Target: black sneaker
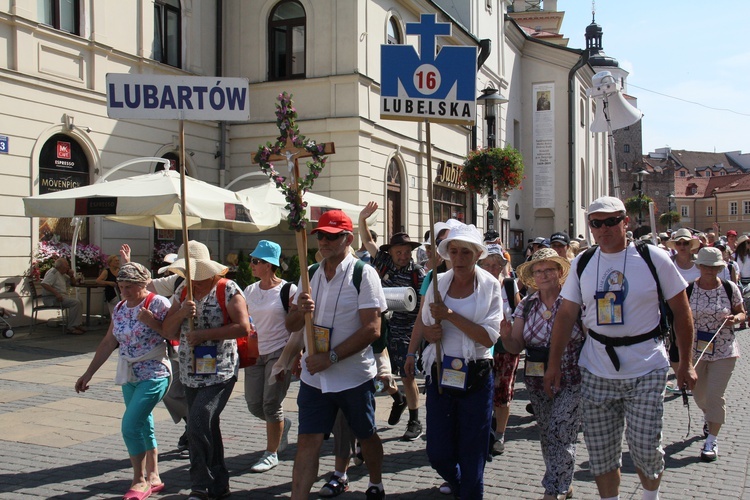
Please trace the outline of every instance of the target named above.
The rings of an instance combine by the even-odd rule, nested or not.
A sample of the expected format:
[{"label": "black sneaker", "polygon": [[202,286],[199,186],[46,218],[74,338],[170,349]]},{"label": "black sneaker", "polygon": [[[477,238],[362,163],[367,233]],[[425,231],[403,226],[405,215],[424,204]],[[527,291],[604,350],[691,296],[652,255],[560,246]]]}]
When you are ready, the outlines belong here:
[{"label": "black sneaker", "polygon": [[334,473],[326,483],[319,491],[319,496],[323,498],[333,498],[349,490],[349,483],[348,479],[343,479]]},{"label": "black sneaker", "polygon": [[423,432],[422,425],[420,421],[416,420],[409,420],[407,424],[407,429],[401,439],[403,441],[413,441],[417,439],[422,436]]},{"label": "black sneaker", "polygon": [[398,424],[402,415],[407,407],[407,402],[405,397],[402,393],[401,403],[394,400],[392,408],[388,419],[388,423],[390,426],[394,426]]},{"label": "black sneaker", "polygon": [[367,500],[383,500],[386,498],[384,490],[379,489],[377,486],[372,486],[366,490],[365,494]]},{"label": "black sneaker", "polygon": [[491,454],[492,456],[496,456],[500,455],[504,453],[505,446],[504,445],[504,439],[500,439],[500,440],[495,441],[493,445],[492,444]]},{"label": "black sneaker", "polygon": [[180,452],[187,450],[189,447],[187,435],[186,431],[178,440],[177,449]]},{"label": "black sneaker", "polygon": [[532,403],[528,403],[525,408],[528,414],[535,415],[534,408]]}]

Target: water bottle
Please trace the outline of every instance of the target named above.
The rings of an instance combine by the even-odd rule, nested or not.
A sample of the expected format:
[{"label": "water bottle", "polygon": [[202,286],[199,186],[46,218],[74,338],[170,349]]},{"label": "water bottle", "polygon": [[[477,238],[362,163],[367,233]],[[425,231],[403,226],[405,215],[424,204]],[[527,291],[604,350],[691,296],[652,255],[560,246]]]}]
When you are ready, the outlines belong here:
[{"label": "water bottle", "polygon": [[376,393],[382,393],[385,387],[382,381],[378,379],[375,379],[375,387]]}]

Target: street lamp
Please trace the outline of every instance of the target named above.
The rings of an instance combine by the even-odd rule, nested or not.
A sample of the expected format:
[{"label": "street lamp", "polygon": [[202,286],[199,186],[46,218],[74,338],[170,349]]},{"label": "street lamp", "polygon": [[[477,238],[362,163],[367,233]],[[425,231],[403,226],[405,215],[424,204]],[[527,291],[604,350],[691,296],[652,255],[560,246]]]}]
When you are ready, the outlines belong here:
[{"label": "street lamp", "polygon": [[[487,88],[482,90],[482,94],[477,99],[477,104],[484,107],[484,114],[486,122],[487,136],[487,148],[496,148],[496,119],[499,113],[499,106],[510,101],[502,95],[490,82]],[[487,231],[495,229],[494,204],[495,197],[494,194],[494,187],[491,185],[488,195],[487,218]]]},{"label": "street lamp", "polygon": [[639,202],[639,210],[638,227],[641,228],[643,220],[642,217],[642,210],[643,192],[642,187],[643,179],[644,175],[650,175],[645,169],[636,173],[637,183],[637,187]]},{"label": "street lamp", "polygon": [[668,228],[671,232],[672,226],[672,213],[674,205],[675,197],[675,196],[672,192],[668,197],[668,211],[669,213]]}]

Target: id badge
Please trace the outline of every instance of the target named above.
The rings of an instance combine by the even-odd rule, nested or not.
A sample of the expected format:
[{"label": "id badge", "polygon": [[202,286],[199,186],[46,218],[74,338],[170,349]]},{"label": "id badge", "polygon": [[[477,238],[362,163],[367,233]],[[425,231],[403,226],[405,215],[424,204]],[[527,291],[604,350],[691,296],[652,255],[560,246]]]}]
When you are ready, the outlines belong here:
[{"label": "id badge", "polygon": [[332,328],[325,327],[318,325],[313,325],[313,330],[315,346],[315,353],[328,352],[330,349],[330,340],[332,332]]},{"label": "id badge", "polygon": [[442,361],[442,374],[440,384],[441,386],[465,391],[467,384],[468,365],[464,361],[463,359],[445,355]]},{"label": "id badge", "polygon": [[194,347],[194,375],[212,375],[217,373],[217,348],[214,344],[213,346],[198,346]]},{"label": "id badge", "polygon": [[705,350],[705,354],[714,355],[714,343],[713,339],[714,337],[711,332],[697,330],[697,342],[696,349],[699,354]]},{"label": "id badge", "polygon": [[597,313],[597,325],[620,325],[624,323],[623,310],[624,295],[622,291],[609,291],[605,292],[596,292],[595,297]]},{"label": "id badge", "polygon": [[528,377],[543,377],[545,373],[545,365],[543,361],[532,362],[527,359],[524,365],[524,375]]}]

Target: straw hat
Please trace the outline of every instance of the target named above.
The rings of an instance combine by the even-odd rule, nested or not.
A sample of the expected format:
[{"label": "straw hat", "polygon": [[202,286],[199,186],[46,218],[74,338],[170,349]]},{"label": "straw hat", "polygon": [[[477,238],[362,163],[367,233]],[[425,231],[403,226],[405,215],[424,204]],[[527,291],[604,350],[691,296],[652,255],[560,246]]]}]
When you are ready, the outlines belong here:
[{"label": "straw hat", "polygon": [[667,241],[665,244],[668,248],[675,249],[675,242],[681,240],[685,240],[690,241],[691,245],[690,246],[690,251],[696,250],[700,245],[700,240],[692,238],[692,234],[689,230],[685,228],[681,228],[672,234],[672,239]]},{"label": "straw hat", "polygon": [[720,249],[711,247],[704,247],[699,251],[696,260],[693,262],[697,265],[716,267],[725,267],[726,263],[723,258],[722,252]]},{"label": "straw hat", "polygon": [[469,243],[475,248],[475,252],[480,254],[479,260],[483,259],[487,257],[487,249],[483,243],[483,236],[474,225],[461,224],[451,228],[447,236],[438,246],[437,250],[439,255],[446,260],[450,259],[448,252],[448,246],[451,241],[463,241]]},{"label": "straw hat", "polygon": [[515,269],[519,278],[527,287],[537,288],[533,274],[533,266],[539,262],[548,261],[552,261],[558,264],[562,270],[560,281],[561,286],[567,278],[570,268],[570,262],[566,259],[559,256],[555,250],[548,248],[543,248],[534,253],[529,261],[524,262]]},{"label": "straw hat", "polygon": [[[211,260],[209,251],[206,245],[197,241],[188,241],[188,254],[190,261],[190,276],[192,280],[199,281],[209,279],[217,275],[223,275],[227,273],[228,267],[215,261]],[[184,243],[178,250],[178,259],[167,269],[181,276],[185,277]]]},{"label": "straw hat", "polygon": [[750,238],[747,234],[743,234],[737,239],[736,243],[736,247],[738,247],[743,243],[744,243],[750,239]]}]

